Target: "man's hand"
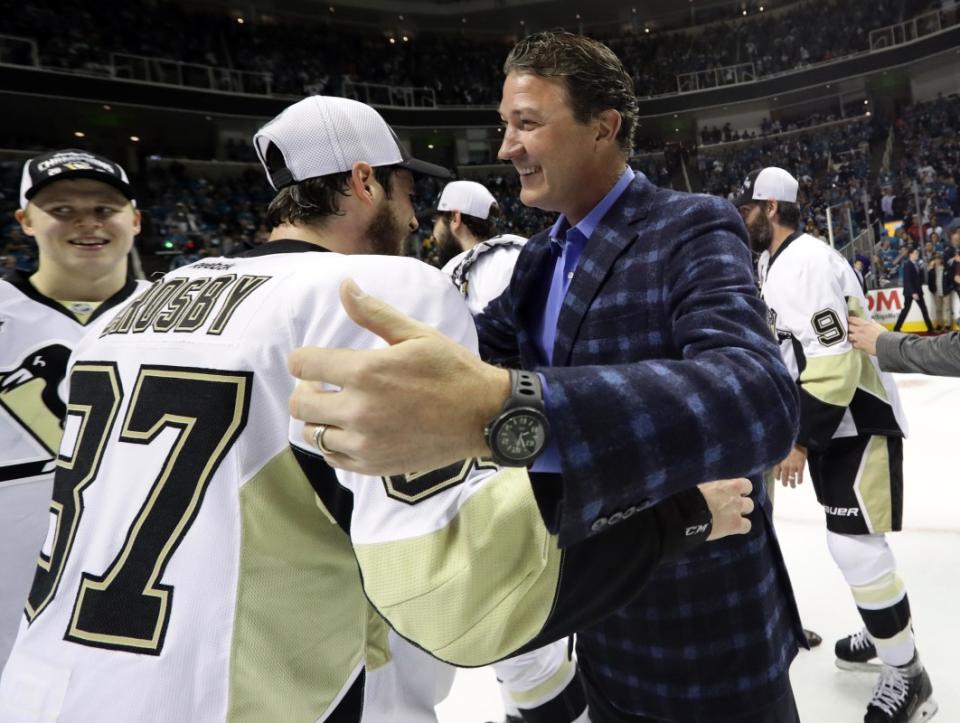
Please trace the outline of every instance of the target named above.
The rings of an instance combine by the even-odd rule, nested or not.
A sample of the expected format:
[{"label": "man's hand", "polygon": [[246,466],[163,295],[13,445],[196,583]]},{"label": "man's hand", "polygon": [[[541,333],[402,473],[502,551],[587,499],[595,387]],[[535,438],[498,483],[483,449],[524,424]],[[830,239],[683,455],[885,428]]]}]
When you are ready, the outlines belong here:
[{"label": "man's hand", "polygon": [[322,436],[323,446],[333,452],[324,458],[334,467],[374,475],[392,475],[434,469],[468,457],[490,456],[483,434],[485,424],[499,412],[510,391],[509,372],[483,363],[478,357],[429,326],[405,316],[376,297],[365,295],[353,281],[345,280],[340,289],[341,302],[352,320],[389,342],[390,348],[374,350],[303,348],[293,351],[288,362],[291,373],[300,380],[290,400],[290,415],[305,422],[304,437],[312,446],[318,423],[328,425]]},{"label": "man's hand", "polygon": [[876,345],[878,336],[888,330],[876,321],[859,318],[851,315],[848,320],[849,324],[848,331],[848,338],[852,345],[857,349],[872,355],[876,355]]},{"label": "man's hand", "polygon": [[803,473],[807,455],[807,451],[805,447],[795,444],[793,448],[786,459],[774,468],[773,472],[774,478],[780,481],[785,486],[789,486],[793,488],[803,483]]},{"label": "man's hand", "polygon": [[754,511],[754,502],[749,496],[752,490],[751,480],[744,478],[737,479],[721,480],[698,485],[699,490],[704,497],[712,514],[712,528],[707,540],[711,541],[735,534],[745,534],[750,531],[752,525],[747,516]]}]

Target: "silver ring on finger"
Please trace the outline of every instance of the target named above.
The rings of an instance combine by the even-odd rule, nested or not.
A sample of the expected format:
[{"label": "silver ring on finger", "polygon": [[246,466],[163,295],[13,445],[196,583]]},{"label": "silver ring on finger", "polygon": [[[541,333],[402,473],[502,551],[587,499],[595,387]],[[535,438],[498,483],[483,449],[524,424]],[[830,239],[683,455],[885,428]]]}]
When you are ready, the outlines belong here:
[{"label": "silver ring on finger", "polygon": [[329,427],[327,424],[318,424],[313,434],[313,440],[314,444],[323,457],[334,454],[334,451],[328,448],[324,444],[324,436]]}]

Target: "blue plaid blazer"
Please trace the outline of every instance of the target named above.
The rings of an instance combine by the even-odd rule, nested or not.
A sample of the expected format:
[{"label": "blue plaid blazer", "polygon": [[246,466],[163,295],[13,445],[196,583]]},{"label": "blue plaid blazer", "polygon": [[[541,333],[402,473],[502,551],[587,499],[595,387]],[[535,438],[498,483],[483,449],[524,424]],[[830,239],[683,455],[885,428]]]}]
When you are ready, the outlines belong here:
[{"label": "blue plaid blazer", "polygon": [[578,636],[578,653],[608,699],[621,710],[683,723],[714,721],[763,707],[787,692],[787,670],[803,637],[797,611],[772,524],[771,509],[761,479],[762,472],[787,456],[797,431],[798,395],[766,323],[766,310],[756,291],[745,227],[734,207],[722,199],[659,189],[639,173],[591,236],[579,261],[560,312],[551,365],[542,366],[535,345],[536,323],[544,306],[555,255],[546,230],[531,238],[520,253],[510,285],[476,320],[483,357],[492,362],[541,371],[548,385],[547,411],[561,455],[562,481],[554,480],[552,492],[539,483],[538,495],[547,523],[565,546],[601,531],[632,507],[641,509],[702,481],[743,476],[753,478],[756,507],[751,534],[704,545],[681,560],[664,564],[633,603]]}]

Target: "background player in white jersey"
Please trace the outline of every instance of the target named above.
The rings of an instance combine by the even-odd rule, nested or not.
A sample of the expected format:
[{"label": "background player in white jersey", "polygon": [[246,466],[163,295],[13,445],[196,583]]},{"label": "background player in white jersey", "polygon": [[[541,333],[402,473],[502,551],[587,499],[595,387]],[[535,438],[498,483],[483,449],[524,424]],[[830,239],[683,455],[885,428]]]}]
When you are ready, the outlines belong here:
[{"label": "background player in white jersey", "polygon": [[86,151],[69,149],[46,153],[26,161],[23,169],[19,210],[14,213],[24,233],[36,240],[39,264],[34,274],[15,273],[0,282],[0,552],[0,668],[5,662],[23,614],[23,602],[33,578],[39,549],[48,528],[55,453],[58,448],[66,405],[58,389],[66,374],[68,356],[90,323],[137,290],[137,283],[128,276],[128,253],[140,228],[140,215],[133,204],[134,192],[123,169],[112,161]]},{"label": "background player in white jersey", "polygon": [[442,259],[446,259],[443,268],[464,296],[473,315],[480,314],[487,303],[501,294],[509,282],[516,259],[526,239],[517,235],[496,233],[497,220],[500,216],[499,206],[490,191],[478,182],[460,180],[446,184],[435,207],[429,214],[433,225],[432,235],[439,245]]},{"label": "background player in white jersey", "polygon": [[[451,181],[443,188],[435,207],[425,214],[433,223],[432,234],[440,246],[441,258],[449,258],[443,268],[465,299],[472,315],[479,314],[488,303],[502,293],[510,281],[515,263],[525,239],[517,235],[496,233],[500,210],[497,201],[486,187],[474,181]],[[567,640],[559,640],[543,648],[502,661],[494,666],[509,721],[549,721],[558,723],[586,719],[586,698],[571,653],[572,647]],[[412,667],[394,666],[403,687],[412,688],[417,685],[419,673]],[[438,679],[445,677],[452,684],[454,669],[443,670],[427,662],[426,667],[436,670]]]},{"label": "background player in white jersey", "polygon": [[836,643],[837,665],[845,669],[869,669],[869,661],[878,656],[884,665],[864,720],[868,723],[902,723],[929,719],[936,711],[930,680],[916,652],[908,598],[884,534],[901,529],[903,485],[902,474],[902,441],[906,428],[893,378],[881,372],[874,359],[853,348],[847,336],[847,314],[866,315],[867,306],[861,286],[848,262],[823,242],[799,230],[798,182],[784,169],[770,167],[750,173],[736,202],[747,225],[752,246],[760,255],[758,270],[761,292],[769,310],[770,327],[777,336],[785,362],[797,380],[801,397],[800,431],[793,451],[774,473],[785,486],[802,483],[804,463],[808,463],[816,494],[826,513],[828,547],[851,589],[866,628]]},{"label": "background player in white jersey", "polygon": [[[442,470],[378,479],[334,471],[302,441],[302,424],[290,422],[287,404],[295,382],[285,368],[291,349],[306,344],[359,350],[384,343],[346,317],[338,296],[357,288],[341,282],[352,277],[405,312],[476,350],[472,318],[445,276],[416,260],[384,258],[414,228],[412,171],[441,171],[405,156],[390,128],[372,108],[348,99],[312,97],[290,107],[255,136],[258,153],[278,194],[270,209],[280,220],[272,241],[238,258],[205,259],[172,272],[92,328],[72,354],[69,400],[51,506],[56,512],[25,607],[26,618],[0,682],[0,722],[15,721],[349,721],[360,721],[371,618],[368,598],[396,629],[447,662],[476,666],[565,635],[632,597],[660,559],[682,553],[702,540],[747,528],[740,516],[752,511],[747,480],[725,481],[675,496],[564,553],[545,528],[525,473],[467,460]],[[403,712],[395,710],[363,722],[403,720]],[[322,428],[314,441],[323,450]]]}]

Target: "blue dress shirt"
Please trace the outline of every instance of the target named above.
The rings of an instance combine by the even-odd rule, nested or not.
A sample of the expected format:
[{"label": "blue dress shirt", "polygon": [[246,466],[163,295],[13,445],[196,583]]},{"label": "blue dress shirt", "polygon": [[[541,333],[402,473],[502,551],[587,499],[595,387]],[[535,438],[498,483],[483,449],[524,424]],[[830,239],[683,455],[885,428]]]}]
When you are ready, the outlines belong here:
[{"label": "blue dress shirt", "polygon": [[[537,343],[541,364],[551,366],[558,319],[563,301],[583,250],[597,226],[634,179],[634,172],[628,165],[615,185],[579,223],[571,228],[564,214],[558,218],[549,233],[554,262],[554,266],[543,314],[537,325]],[[560,458],[555,438],[551,438],[547,445],[534,462],[531,471],[545,473],[557,473],[561,471]],[[540,374],[545,399],[549,396],[549,388]]]}]

